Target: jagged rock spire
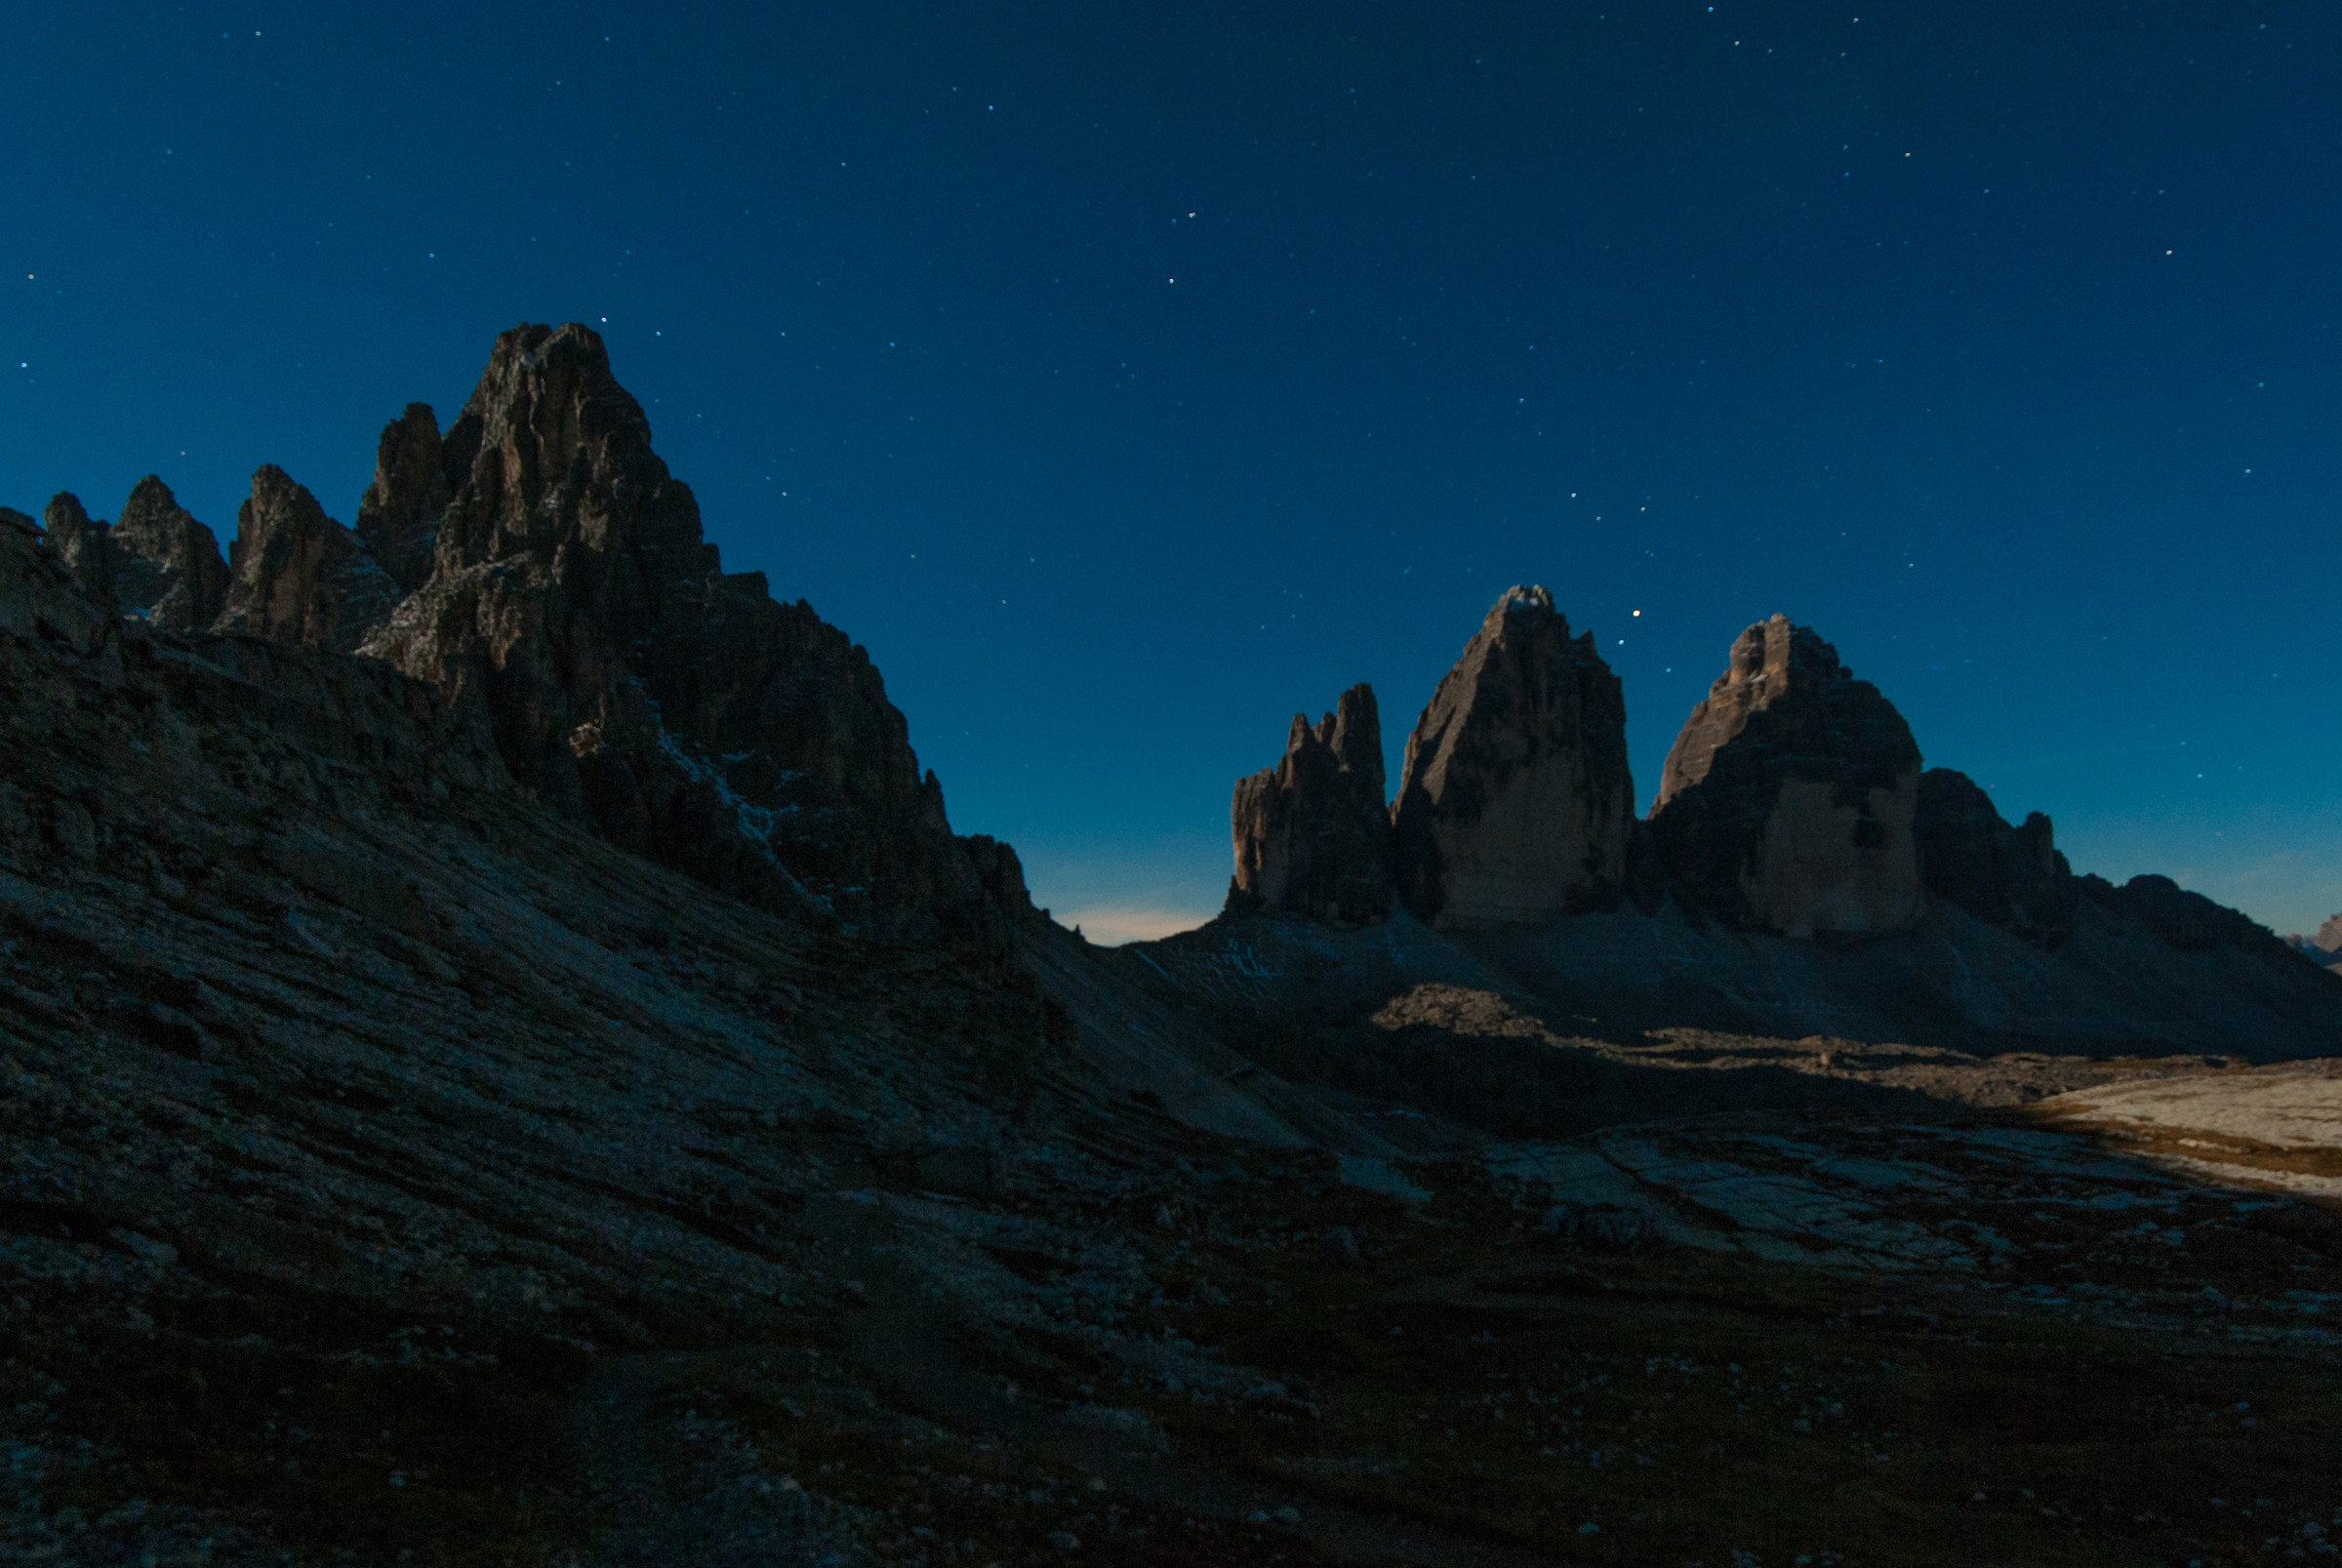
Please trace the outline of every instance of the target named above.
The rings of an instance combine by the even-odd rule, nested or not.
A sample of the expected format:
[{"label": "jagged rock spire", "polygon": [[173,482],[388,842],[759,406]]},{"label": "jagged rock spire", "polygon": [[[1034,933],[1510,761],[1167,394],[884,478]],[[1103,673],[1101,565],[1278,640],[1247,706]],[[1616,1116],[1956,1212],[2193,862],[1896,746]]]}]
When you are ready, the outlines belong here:
[{"label": "jagged rock spire", "polygon": [[1692,712],[1667,758],[1649,827],[1676,893],[1696,909],[1736,928],[1772,930],[1803,938],[1863,935],[1908,928],[1925,909],[1912,831],[1921,756],[1905,721],[1874,685],[1855,679],[1821,636],[1777,615],[1745,630],[1732,646],[1727,669]]},{"label": "jagged rock spire", "polygon": [[240,505],[222,611],[213,625],[214,631],[351,652],[386,621],[399,596],[397,585],[370,555],[352,532],[327,516],[311,494],[275,465],[263,465],[253,476],[250,498]]},{"label": "jagged rock spire", "polygon": [[410,403],[400,418],[385,425],[379,440],[376,476],[359,503],[355,531],[372,555],[395,581],[401,594],[412,592],[427,581],[433,570],[437,533],[451,495],[440,433],[432,408],[425,403]]},{"label": "jagged rock spire", "polygon": [[1514,587],[1499,599],[1437,688],[1407,742],[1394,819],[1399,898],[1415,916],[1438,927],[1474,927],[1539,921],[1585,910],[1615,907],[1624,886],[1634,808],[1621,683],[1596,652],[1592,634],[1575,638],[1545,587]]},{"label": "jagged rock spire", "polygon": [[802,905],[807,890],[851,920],[892,909],[981,921],[990,886],[1021,888],[1021,877],[982,870],[949,830],[940,785],[919,768],[904,722],[866,653],[803,603],[775,604],[760,574],[726,575],[703,536],[695,498],[655,454],[643,410],[614,380],[603,342],[588,327],[522,326],[500,336],[478,386],[441,439],[416,406],[385,431],[360,526],[392,562],[413,563],[427,533],[433,571],[363,648],[462,701],[483,702],[508,768],[553,805],[591,819],[612,840],[764,903]]},{"label": "jagged rock spire", "polygon": [[1388,919],[1392,905],[1393,877],[1378,710],[1371,687],[1362,683],[1348,690],[1313,729],[1302,713],[1293,717],[1284,756],[1276,766],[1237,782],[1231,809],[1235,863],[1229,906],[1300,913],[1330,923],[1354,926]]},{"label": "jagged rock spire", "polygon": [[109,533],[111,578],[115,600],[124,613],[141,615],[161,630],[184,631],[208,628],[223,606],[228,572],[213,532],[181,507],[167,485],[150,474],[137,483]]}]

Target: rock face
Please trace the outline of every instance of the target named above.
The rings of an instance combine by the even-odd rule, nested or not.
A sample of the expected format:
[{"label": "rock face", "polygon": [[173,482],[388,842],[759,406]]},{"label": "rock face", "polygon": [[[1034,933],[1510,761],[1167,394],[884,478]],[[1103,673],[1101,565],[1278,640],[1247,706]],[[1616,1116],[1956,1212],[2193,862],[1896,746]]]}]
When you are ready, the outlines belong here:
[{"label": "rock face", "polygon": [[113,596],[125,614],[141,615],[161,630],[183,631],[208,627],[224,605],[227,569],[213,532],[179,506],[168,486],[150,474],[135,486],[109,535]]},{"label": "rock face", "polygon": [[109,526],[102,521],[91,519],[77,497],[62,491],[52,498],[43,512],[43,526],[51,546],[71,578],[77,591],[95,604],[110,605],[114,602],[112,551]]},{"label": "rock face", "polygon": [[2342,912],[2323,921],[2315,938],[2316,944],[2321,949],[2330,953],[2342,953]]},{"label": "rock face", "polygon": [[361,501],[354,529],[368,550],[396,583],[402,595],[422,586],[432,574],[437,532],[450,496],[441,438],[433,411],[427,404],[410,403],[400,418],[385,425],[379,441],[376,476]]},{"label": "rock face", "polygon": [[1669,754],[1650,824],[1656,848],[1679,896],[1700,912],[1735,928],[1775,931],[1800,938],[1863,936],[1907,928],[1923,914],[1924,899],[1913,834],[1921,760],[1902,716],[1870,683],[1855,679],[1818,634],[1776,616],[1745,630],[1733,645],[1728,669],[1694,709]]},{"label": "rock face", "polygon": [[1408,740],[1393,817],[1398,897],[1414,916],[1439,928],[1471,928],[1542,921],[1565,914],[1615,907],[1625,885],[1633,808],[1621,683],[1596,653],[1592,635],[1575,638],[1544,587],[1514,587],[1501,597],[1436,690]]},{"label": "rock face", "polygon": [[704,543],[695,498],[655,454],[643,411],[614,379],[599,336],[575,325],[520,327],[500,336],[480,384],[441,440],[426,409],[412,408],[385,432],[359,527],[397,571],[413,576],[424,537],[431,539],[432,572],[361,650],[435,685],[456,703],[482,702],[511,773],[558,808],[592,821],[609,839],[769,906],[803,905],[808,894],[851,922],[892,909],[982,924],[990,885],[1023,887],[995,864],[1007,846],[987,852],[988,878],[949,831],[939,784],[919,769],[904,723],[866,654],[803,603],[775,604],[761,574],[724,575],[714,546]]},{"label": "rock face", "polygon": [[1242,779],[1235,786],[1232,810],[1235,866],[1229,898],[1231,907],[1300,913],[1336,925],[1356,926],[1389,918],[1393,889],[1391,820],[1385,804],[1385,779],[1377,705],[1370,686],[1359,684],[1343,693],[1337,707],[1312,728],[1302,713],[1294,715],[1284,756],[1275,767]]},{"label": "rock face", "polygon": [[[84,594],[55,543],[18,513],[0,510],[0,686],[9,696],[0,716],[0,862],[27,869],[50,864],[102,871],[166,891],[202,878],[232,855],[271,855],[286,829],[281,809],[228,809],[237,792],[257,788],[339,802],[343,809],[423,811],[461,797],[509,797],[511,784],[478,716],[450,712],[422,688],[378,663],[255,642],[171,636]],[[317,865],[315,876],[354,889],[371,874],[347,851]],[[395,904],[402,890],[387,873],[373,878],[382,897]]]},{"label": "rock face", "polygon": [[2050,819],[2039,813],[2030,814],[2021,826],[2010,827],[1984,791],[1964,775],[1946,769],[1930,769],[1920,776],[1913,832],[1924,887],[1931,896],[1947,900],[1974,916],[2052,949],[2073,932],[2080,890],[2064,856],[2054,848]]},{"label": "rock face", "polygon": [[223,608],[212,630],[349,653],[385,622],[400,596],[399,588],[348,529],[327,517],[310,493],[274,465],[264,465],[253,476],[251,498],[240,506]]}]

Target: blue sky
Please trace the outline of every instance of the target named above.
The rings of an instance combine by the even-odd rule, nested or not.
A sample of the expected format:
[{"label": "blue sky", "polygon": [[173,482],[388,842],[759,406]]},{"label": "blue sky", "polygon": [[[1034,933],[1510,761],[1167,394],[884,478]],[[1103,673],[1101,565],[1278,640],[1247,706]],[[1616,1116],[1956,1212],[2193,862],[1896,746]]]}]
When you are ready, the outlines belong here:
[{"label": "blue sky", "polygon": [[277,462],[349,519],[382,423],[416,397],[453,414],[500,330],[523,319],[595,324],[733,570],[761,569],[870,648],[959,828],[1011,839],[1042,902],[1098,933],[1148,931],[1208,915],[1226,886],[1229,785],[1276,757],[1290,716],[1365,678],[1380,694],[1391,752],[1490,602],[1513,582],[1543,582],[1625,678],[1635,779],[1646,804],[1670,741],[1742,626],[1777,610],[1819,629],[1908,716],[1929,762],[1969,771],[2013,818],[2045,809],[2078,870],[2165,873],[2289,931],[2342,909],[2342,744],[2327,714],[2337,590],[2342,19],[2317,5],[1251,6],[346,7],[26,4],[0,20],[12,93],[0,169],[0,502],[28,510],[67,487],[103,516],[150,470],[225,540],[252,468]]}]

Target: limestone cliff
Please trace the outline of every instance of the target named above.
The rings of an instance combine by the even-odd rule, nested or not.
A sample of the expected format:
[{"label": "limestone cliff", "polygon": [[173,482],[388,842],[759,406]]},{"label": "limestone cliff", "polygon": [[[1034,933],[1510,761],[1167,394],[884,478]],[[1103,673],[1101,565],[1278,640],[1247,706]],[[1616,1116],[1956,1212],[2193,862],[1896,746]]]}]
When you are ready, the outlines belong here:
[{"label": "limestone cliff", "polygon": [[1412,914],[1439,928],[1513,925],[1616,906],[1625,884],[1633,807],[1621,683],[1595,651],[1592,634],[1575,638],[1544,587],[1514,587],[1500,598],[1436,690],[1408,740],[1393,817],[1399,897]]},{"label": "limestone cliff", "polygon": [[1899,930],[1918,922],[1925,907],[1913,833],[1920,765],[1919,750],[1899,713],[1869,682],[1857,680],[1819,635],[1777,615],[1745,630],[1733,645],[1727,669],[1694,709],[1669,754],[1649,827],[1677,896],[1704,914],[1736,928],[1770,930],[1800,938],[1864,936]]},{"label": "limestone cliff", "polygon": [[1361,925],[1389,918],[1393,895],[1392,828],[1384,798],[1385,779],[1377,706],[1371,688],[1361,683],[1348,690],[1313,729],[1302,713],[1293,717],[1284,756],[1276,766],[1237,782],[1231,809],[1235,864],[1229,899],[1230,906],[1300,913],[1333,924]]}]

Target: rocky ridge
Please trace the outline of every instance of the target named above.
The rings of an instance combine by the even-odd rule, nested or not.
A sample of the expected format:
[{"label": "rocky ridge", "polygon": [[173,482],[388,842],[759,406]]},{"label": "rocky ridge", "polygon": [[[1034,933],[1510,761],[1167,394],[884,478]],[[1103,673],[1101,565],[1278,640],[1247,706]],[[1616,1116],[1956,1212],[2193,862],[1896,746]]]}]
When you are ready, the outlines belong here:
[{"label": "rocky ridge", "polygon": [[615,380],[599,337],[575,325],[518,328],[500,336],[479,384],[443,437],[430,406],[415,402],[384,428],[354,530],[330,518],[309,492],[272,464],[257,471],[228,558],[157,478],[142,479],[110,528],[63,493],[47,509],[52,545],[80,592],[157,626],[367,655],[435,687],[453,709],[480,716],[515,781],[613,842],[772,909],[998,945],[1010,925],[1036,920],[1012,848],[951,833],[936,777],[920,770],[904,722],[866,653],[803,603],[775,603],[761,574],[727,574],[701,531],[696,500],[656,456],[642,409]]},{"label": "rocky ridge", "polygon": [[2052,824],[2044,814],[2030,813],[2021,826],[2012,827],[2003,820],[1986,792],[1965,776],[1948,769],[1930,769],[1919,777],[1914,819],[1914,838],[1925,889],[1982,920],[2052,948],[2072,933],[2080,890],[2064,856],[2054,848]]},{"label": "rocky ridge", "polygon": [[828,907],[850,923],[903,923],[979,936],[1032,915],[1006,846],[986,847],[999,898],[948,824],[939,782],[919,769],[905,723],[865,653],[803,603],[775,603],[760,573],[727,574],[702,533],[696,501],[652,451],[646,418],[613,377],[599,337],[579,325],[518,328],[500,337],[479,386],[442,438],[415,406],[387,432],[360,524],[395,559],[411,559],[429,536],[433,569],[361,650],[487,711],[514,776],[616,843],[771,907]]},{"label": "rocky ridge", "polygon": [[161,480],[150,474],[135,485],[117,521],[111,524],[91,518],[76,496],[63,492],[53,498],[44,513],[56,533],[59,552],[77,585],[90,597],[170,631],[208,628],[223,608],[228,572],[213,533],[185,511]]}]

